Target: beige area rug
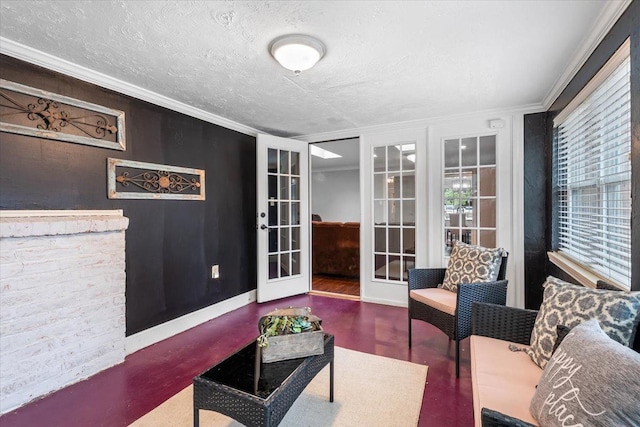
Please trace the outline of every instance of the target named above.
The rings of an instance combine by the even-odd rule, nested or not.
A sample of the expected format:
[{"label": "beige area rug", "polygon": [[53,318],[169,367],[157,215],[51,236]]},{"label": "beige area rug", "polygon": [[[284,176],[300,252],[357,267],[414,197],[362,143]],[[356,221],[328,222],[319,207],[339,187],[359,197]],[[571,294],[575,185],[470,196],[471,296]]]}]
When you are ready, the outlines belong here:
[{"label": "beige area rug", "polygon": [[[290,409],[280,425],[288,427],[365,426],[416,426],[419,418],[428,368],[422,365],[335,347],[334,403],[329,402],[329,366],[325,367],[312,381]],[[191,385],[130,425],[137,427],[193,427],[193,393]],[[205,427],[213,426],[236,427],[241,424],[221,414],[204,410],[200,410],[200,426]]]}]

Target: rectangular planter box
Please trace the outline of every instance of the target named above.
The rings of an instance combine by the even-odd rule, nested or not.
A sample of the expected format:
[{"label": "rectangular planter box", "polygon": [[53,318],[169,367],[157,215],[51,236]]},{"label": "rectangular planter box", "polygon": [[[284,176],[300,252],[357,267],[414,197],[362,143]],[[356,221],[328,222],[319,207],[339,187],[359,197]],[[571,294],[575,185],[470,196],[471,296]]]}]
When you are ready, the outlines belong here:
[{"label": "rectangular planter box", "polygon": [[[267,363],[324,354],[324,333],[322,328],[316,331],[268,337],[269,346],[261,348],[261,359],[263,363]],[[291,308],[280,309],[269,312],[266,316],[307,316],[311,322],[321,322],[321,319],[314,315],[311,316],[309,308]]]},{"label": "rectangular planter box", "polygon": [[261,348],[262,363],[267,363],[316,355],[320,355],[324,353],[324,331],[321,329],[316,331],[287,335],[268,337],[269,346]]}]

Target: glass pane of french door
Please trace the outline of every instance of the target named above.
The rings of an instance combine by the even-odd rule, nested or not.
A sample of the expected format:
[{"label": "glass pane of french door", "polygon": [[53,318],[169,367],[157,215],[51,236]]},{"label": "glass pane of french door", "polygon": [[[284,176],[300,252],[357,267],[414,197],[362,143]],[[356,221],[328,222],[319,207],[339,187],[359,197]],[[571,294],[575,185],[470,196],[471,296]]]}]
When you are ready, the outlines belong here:
[{"label": "glass pane of french door", "polygon": [[268,216],[267,220],[269,237],[268,252],[268,278],[272,279],[300,275],[300,250],[300,219],[300,156],[298,152],[282,149],[268,148]]},{"label": "glass pane of french door", "polygon": [[496,247],[496,241],[496,135],[450,139],[444,140],[444,185],[443,194],[444,202],[445,256],[449,255],[454,242],[458,240],[466,243],[488,247]]},{"label": "glass pane of french door", "polygon": [[415,158],[416,154],[415,143],[373,147],[372,155],[373,173],[373,250],[373,277],[377,280],[385,280],[395,282],[407,282],[407,270],[415,266],[415,217],[416,205]]}]

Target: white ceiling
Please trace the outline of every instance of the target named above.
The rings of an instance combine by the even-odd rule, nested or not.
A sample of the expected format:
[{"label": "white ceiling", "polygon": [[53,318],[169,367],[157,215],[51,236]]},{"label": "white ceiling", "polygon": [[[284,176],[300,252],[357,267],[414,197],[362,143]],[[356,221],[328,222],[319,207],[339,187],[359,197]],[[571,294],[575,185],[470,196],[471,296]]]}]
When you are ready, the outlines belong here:
[{"label": "white ceiling", "polygon": [[[0,7],[0,52],[11,54],[29,47],[118,80],[135,93],[151,93],[188,106],[205,115],[218,116],[257,131],[286,136],[307,135],[481,111],[527,106],[546,106],[590,52],[611,23],[602,23],[625,8],[629,0],[613,1],[163,1],[24,1],[2,0]],[[276,37],[290,32],[314,35],[325,43],[328,54],[312,69],[297,77],[277,64],[268,52],[268,44]]]}]

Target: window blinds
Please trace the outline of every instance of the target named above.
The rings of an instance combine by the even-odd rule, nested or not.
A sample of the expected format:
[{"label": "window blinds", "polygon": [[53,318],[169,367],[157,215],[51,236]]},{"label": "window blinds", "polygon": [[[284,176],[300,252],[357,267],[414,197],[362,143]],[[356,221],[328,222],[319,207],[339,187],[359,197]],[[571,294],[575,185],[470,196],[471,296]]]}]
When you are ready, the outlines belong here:
[{"label": "window blinds", "polygon": [[599,274],[629,288],[631,271],[630,241],[631,197],[630,132],[630,63],[628,54],[604,77],[600,76],[601,82],[595,87],[591,86],[587,95],[582,94],[580,102],[571,106],[571,111],[561,113],[555,123],[554,133],[555,153],[554,164],[557,175],[556,190],[558,212],[556,217],[558,250]]}]

